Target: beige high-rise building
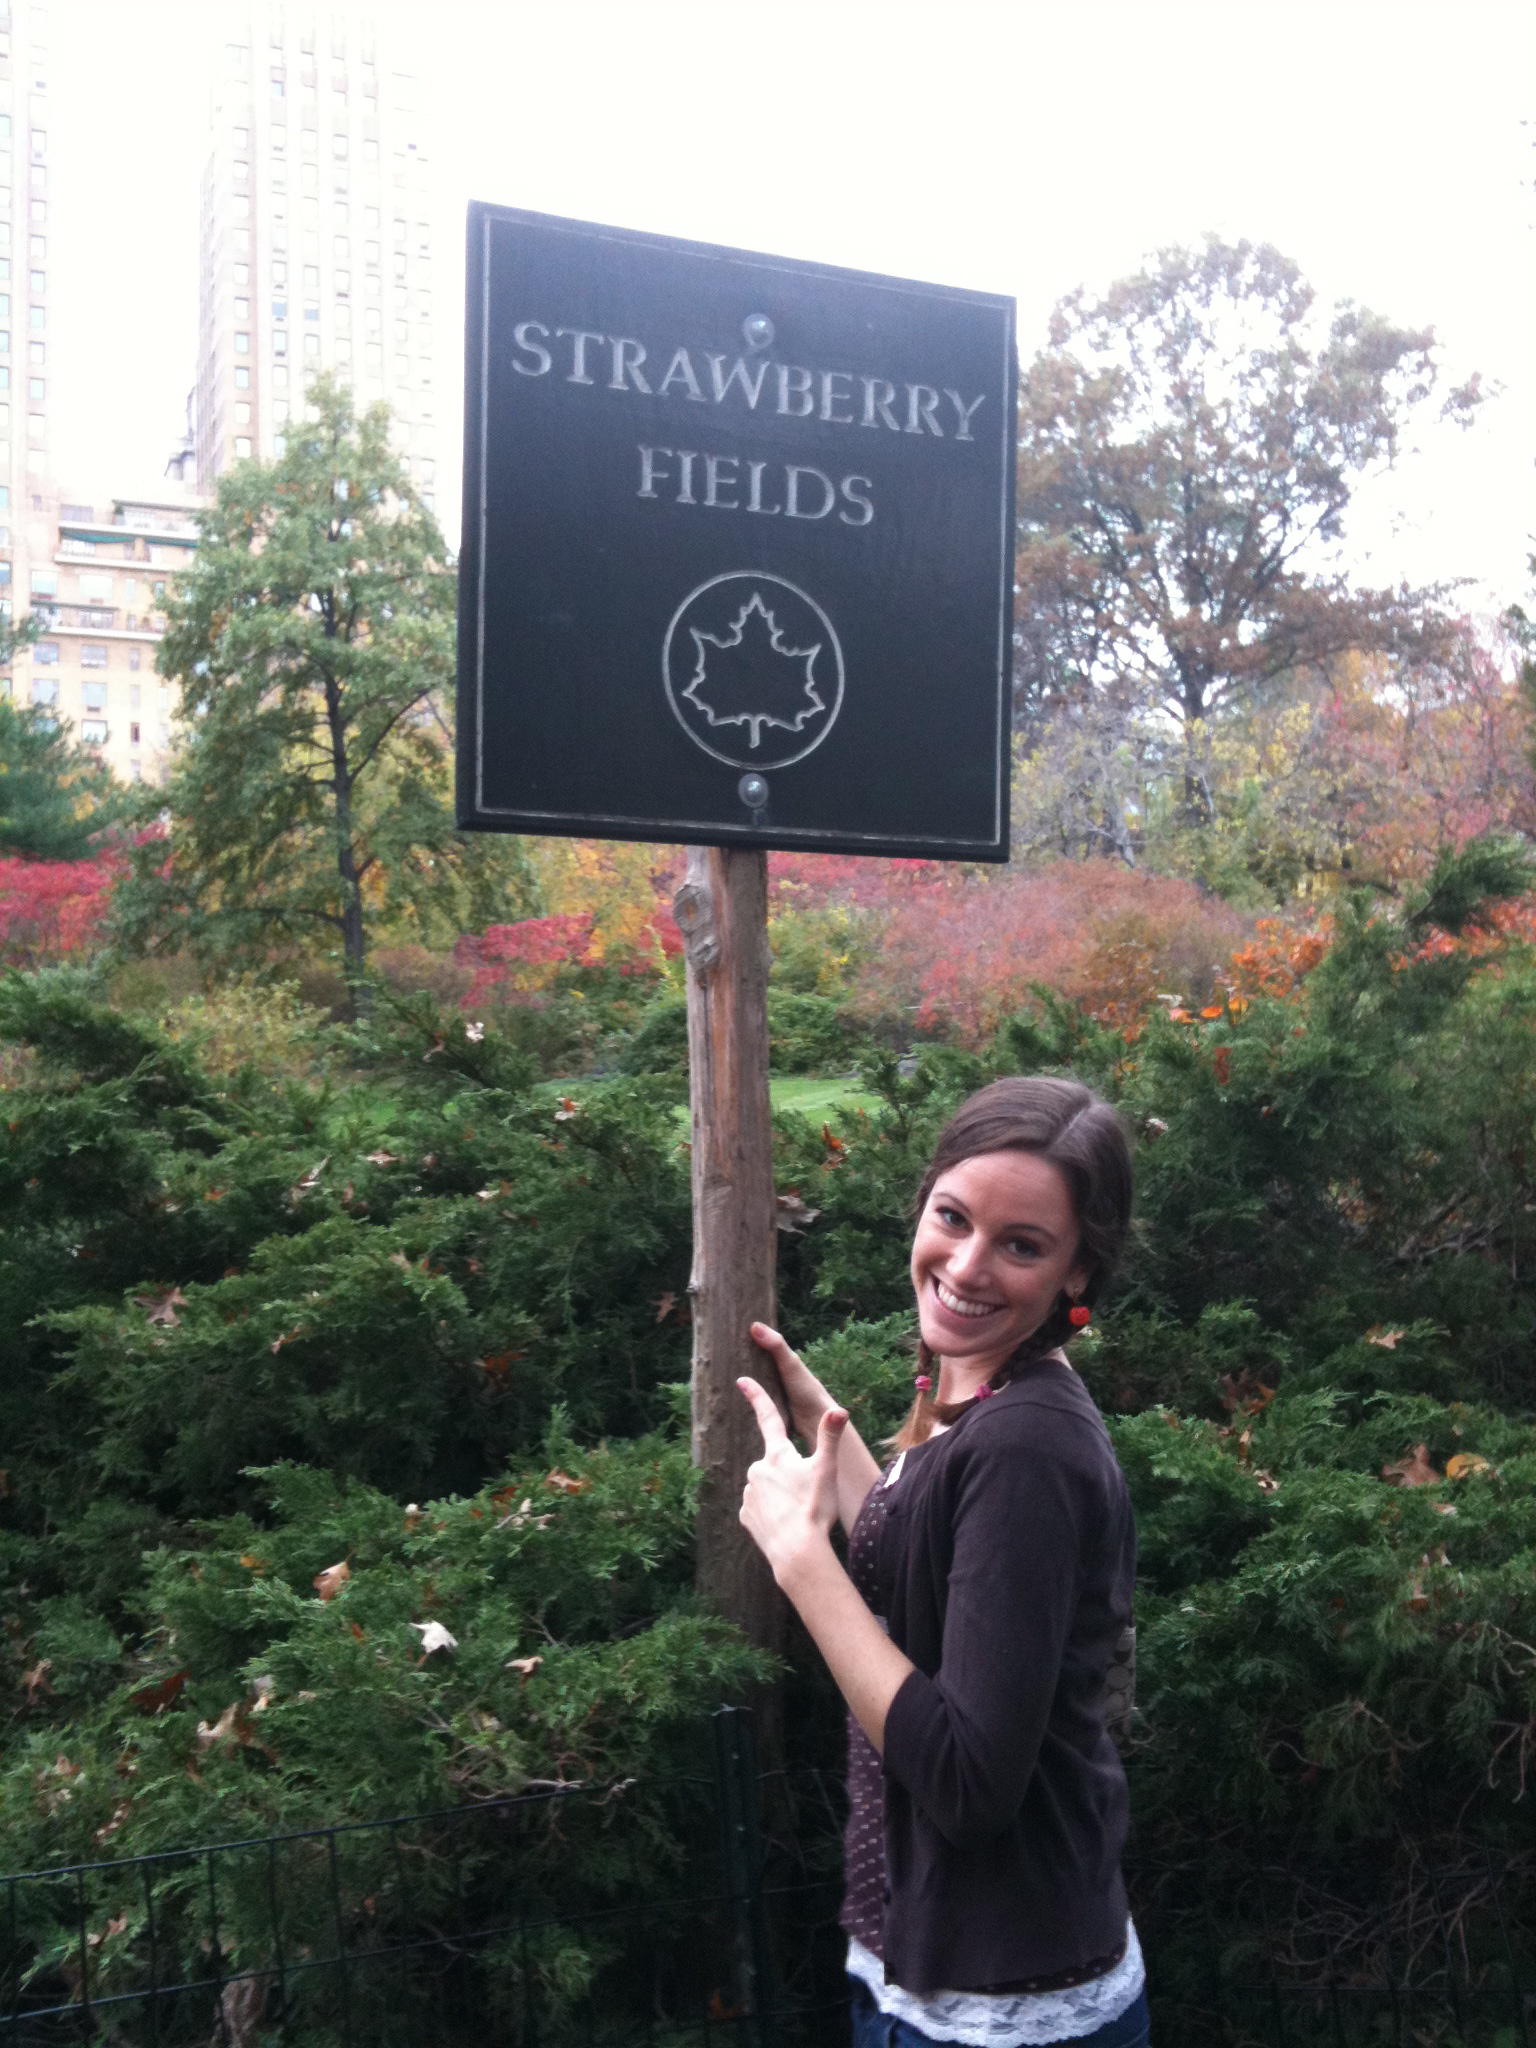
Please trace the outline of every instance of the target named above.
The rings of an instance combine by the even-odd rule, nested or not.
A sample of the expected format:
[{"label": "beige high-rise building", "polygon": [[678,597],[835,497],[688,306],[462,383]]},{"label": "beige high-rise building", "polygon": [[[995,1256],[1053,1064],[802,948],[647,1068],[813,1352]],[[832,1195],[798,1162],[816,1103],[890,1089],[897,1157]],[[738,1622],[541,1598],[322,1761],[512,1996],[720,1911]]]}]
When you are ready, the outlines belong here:
[{"label": "beige high-rise building", "polygon": [[102,754],[123,780],[158,779],[170,740],[170,693],[154,670],[167,575],[187,560],[195,540],[186,499],[168,488],[165,502],[94,498],[59,481],[53,458],[54,380],[51,287],[55,223],[51,216],[50,7],[45,0],[0,0],[0,612],[7,621],[32,615],[39,636],[0,677],[0,692],[38,708]]},{"label": "beige high-rise building", "polygon": [[272,460],[284,447],[288,424],[303,405],[306,378],[326,366],[351,383],[359,405],[387,399],[415,484],[430,504],[435,491],[436,423],[432,234],[426,157],[417,121],[415,83],[367,12],[358,7],[283,5],[281,0],[224,0],[222,43],[216,52],[210,153],[201,191],[200,328],[194,428],[198,489],[210,493],[219,474],[244,457]]}]

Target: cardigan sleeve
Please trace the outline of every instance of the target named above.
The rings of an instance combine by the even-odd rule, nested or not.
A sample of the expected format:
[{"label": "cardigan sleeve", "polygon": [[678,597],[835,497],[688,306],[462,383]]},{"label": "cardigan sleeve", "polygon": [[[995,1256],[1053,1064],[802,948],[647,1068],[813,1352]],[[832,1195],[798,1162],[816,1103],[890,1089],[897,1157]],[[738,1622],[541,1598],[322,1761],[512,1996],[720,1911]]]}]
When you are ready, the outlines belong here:
[{"label": "cardigan sleeve", "polygon": [[1082,1552],[1091,1483],[1074,1454],[1072,1419],[1055,1417],[1042,1429],[1038,1410],[1028,1432],[997,1431],[970,1449],[954,1496],[952,1543],[940,1667],[931,1677],[915,1669],[898,1689],[886,1717],[884,1766],[947,1840],[959,1849],[999,1834],[1016,1819],[1033,1774],[1048,1721],[1082,1582]]}]

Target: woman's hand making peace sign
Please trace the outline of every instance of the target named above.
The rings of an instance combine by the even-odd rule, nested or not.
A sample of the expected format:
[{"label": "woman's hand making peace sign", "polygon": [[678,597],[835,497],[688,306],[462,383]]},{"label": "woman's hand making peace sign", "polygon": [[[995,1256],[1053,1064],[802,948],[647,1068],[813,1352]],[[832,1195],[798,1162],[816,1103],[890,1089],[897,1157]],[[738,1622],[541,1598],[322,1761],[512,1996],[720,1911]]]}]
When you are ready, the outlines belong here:
[{"label": "woman's hand making peace sign", "polygon": [[[830,1531],[840,1512],[840,1481],[844,1511],[852,1492],[861,1500],[877,1472],[870,1454],[848,1427],[848,1411],[829,1403],[819,1417],[811,1455],[802,1457],[791,1442],[778,1408],[758,1382],[746,1377],[736,1382],[753,1409],[763,1436],[763,1455],[749,1467],[739,1519],[764,1555],[778,1584],[804,1621],[857,1719],[878,1751],[883,1748],[885,1718],[892,1698],[915,1667],[891,1642],[851,1582],[831,1545]],[[753,1325],[753,1337],[764,1350],[789,1349],[769,1326]],[[863,1482],[860,1489],[850,1477],[850,1464]]]},{"label": "woman's hand making peace sign", "polygon": [[752,1407],[763,1437],[763,1455],[749,1467],[739,1518],[767,1560],[781,1587],[814,1552],[825,1546],[839,1514],[838,1462],[840,1441],[848,1421],[847,1411],[830,1405],[821,1413],[811,1456],[802,1456],[791,1442],[778,1408],[758,1382],[746,1377],[736,1383]]}]

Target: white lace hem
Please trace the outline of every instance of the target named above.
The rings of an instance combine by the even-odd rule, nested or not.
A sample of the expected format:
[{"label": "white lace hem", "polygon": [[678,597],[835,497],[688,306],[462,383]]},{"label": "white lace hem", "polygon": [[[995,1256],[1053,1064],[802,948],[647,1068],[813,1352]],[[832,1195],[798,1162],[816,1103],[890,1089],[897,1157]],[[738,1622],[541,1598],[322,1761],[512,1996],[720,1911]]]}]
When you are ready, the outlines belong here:
[{"label": "white lace hem", "polygon": [[964,2044],[964,2048],[1028,2048],[1086,2037],[1121,2016],[1134,2002],[1145,1982],[1144,1962],[1133,1923],[1128,1920],[1126,1953],[1110,1972],[1085,1984],[1055,1991],[1019,1994],[940,1992],[923,1999],[885,1981],[883,1963],[854,1937],[848,1938],[847,1973],[868,1987],[882,2013],[904,2021],[935,2040]]}]

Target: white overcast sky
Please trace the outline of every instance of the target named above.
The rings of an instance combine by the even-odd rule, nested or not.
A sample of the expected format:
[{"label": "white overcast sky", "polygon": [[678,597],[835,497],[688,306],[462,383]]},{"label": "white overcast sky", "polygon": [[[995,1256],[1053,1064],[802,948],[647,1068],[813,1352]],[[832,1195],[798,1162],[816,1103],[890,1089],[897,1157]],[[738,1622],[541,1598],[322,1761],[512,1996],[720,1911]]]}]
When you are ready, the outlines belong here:
[{"label": "white overcast sky", "polygon": [[[1297,261],[1326,301],[1348,296],[1395,320],[1437,328],[1452,380],[1477,369],[1503,390],[1468,434],[1425,422],[1395,474],[1362,495],[1350,540],[1355,571],[1372,581],[1472,576],[1479,607],[1523,596],[1536,522],[1536,8],[1520,0],[723,0],[389,0],[375,10],[410,29],[439,183],[441,507],[456,530],[463,213],[470,197],[1016,295],[1026,360],[1060,294],[1123,276],[1157,247],[1214,232],[1271,241]],[[195,364],[197,190],[206,142],[209,46],[223,37],[218,0],[52,0],[54,429],[65,479],[96,494],[155,484],[180,423]]]}]

